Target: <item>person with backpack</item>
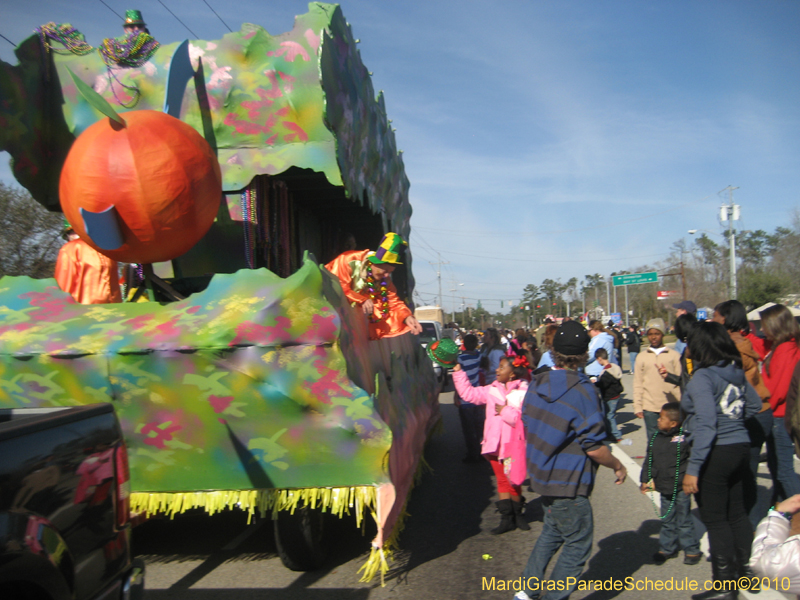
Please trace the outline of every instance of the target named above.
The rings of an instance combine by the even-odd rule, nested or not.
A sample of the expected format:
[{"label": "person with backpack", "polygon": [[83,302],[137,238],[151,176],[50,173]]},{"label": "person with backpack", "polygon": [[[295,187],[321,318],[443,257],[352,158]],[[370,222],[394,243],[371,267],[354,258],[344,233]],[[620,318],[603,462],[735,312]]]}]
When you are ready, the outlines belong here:
[{"label": "person with backpack", "polygon": [[641,348],[641,340],[636,325],[630,325],[626,334],[625,342],[628,350],[630,366],[630,373],[633,374],[635,367],[635,362]]}]

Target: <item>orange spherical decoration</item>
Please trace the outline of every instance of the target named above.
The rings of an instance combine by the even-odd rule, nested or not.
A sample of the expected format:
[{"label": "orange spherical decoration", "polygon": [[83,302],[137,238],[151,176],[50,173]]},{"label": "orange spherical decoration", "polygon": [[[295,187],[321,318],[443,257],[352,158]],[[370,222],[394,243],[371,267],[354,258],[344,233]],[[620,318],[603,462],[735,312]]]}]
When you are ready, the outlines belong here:
[{"label": "orange spherical decoration", "polygon": [[[217,214],[221,198],[221,172],[213,150],[201,135],[187,124],[162,112],[143,110],[120,114],[126,123],[125,128],[107,117],[87,128],[74,142],[62,170],[59,190],[62,209],[66,218],[81,238],[105,255],[122,262],[149,263],[171,260],[189,251],[210,228]],[[115,250],[104,250],[98,247],[86,232],[80,210],[97,213],[107,210],[112,204],[116,208],[123,245]]]}]

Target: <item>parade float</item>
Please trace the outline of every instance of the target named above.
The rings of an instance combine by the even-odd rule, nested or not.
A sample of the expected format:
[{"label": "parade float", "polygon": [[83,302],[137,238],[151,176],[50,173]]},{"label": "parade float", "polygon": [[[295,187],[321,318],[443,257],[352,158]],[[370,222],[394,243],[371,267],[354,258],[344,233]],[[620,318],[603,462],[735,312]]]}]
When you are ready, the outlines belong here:
[{"label": "parade float", "polygon": [[[323,561],[321,531],[324,513],[374,519],[378,527],[363,578],[387,572],[387,553],[394,548],[425,441],[439,417],[435,375],[416,337],[409,334],[369,341],[367,318],[348,303],[337,278],[320,266],[338,255],[347,239],[373,249],[386,231],[409,234],[408,182],[380,94],[377,98],[340,7],[312,2],[290,32],[275,37],[252,23],[220,39],[159,45],[153,38],[110,40],[93,49],[71,25],[46,24],[16,49],[19,65],[0,64],[0,149],[10,152],[14,175],[44,207],[63,212],[81,239],[114,259],[134,263],[139,293],[125,289],[127,298],[152,301],[79,305],[52,280],[6,277],[0,279],[0,407],[57,406],[113,402],[130,450],[131,509],[146,515],[236,509],[274,519],[279,554],[290,569],[314,569]],[[405,267],[392,275],[400,297],[409,298],[413,288],[410,252]]]}]

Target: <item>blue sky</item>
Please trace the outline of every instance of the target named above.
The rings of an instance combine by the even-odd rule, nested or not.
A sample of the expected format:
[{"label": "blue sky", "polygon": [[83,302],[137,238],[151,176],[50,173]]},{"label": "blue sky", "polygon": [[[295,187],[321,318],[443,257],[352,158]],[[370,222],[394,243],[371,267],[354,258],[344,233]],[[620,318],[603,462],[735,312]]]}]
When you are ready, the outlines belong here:
[{"label": "blue sky", "polygon": [[[742,206],[741,228],[771,230],[790,223],[793,210],[800,206],[800,77],[800,3],[789,1],[553,1],[483,2],[358,0],[341,4],[377,90],[383,90],[411,185],[413,268],[423,302],[433,301],[438,288],[434,263],[441,252],[444,295],[459,282],[458,293],[497,311],[500,299],[517,301],[525,284],[630,269],[665,258],[672,243],[692,229],[721,230],[717,217],[723,187],[736,185],[735,201]],[[98,0],[43,0],[15,3],[3,0],[0,34],[17,43],[45,21],[70,22],[93,44],[121,32],[120,19]],[[306,1],[205,0],[233,30],[246,21],[264,26],[273,36],[290,30],[294,15],[307,12]],[[154,36],[163,43],[194,37],[156,0],[103,0],[119,15],[127,8],[140,8]],[[200,39],[217,39],[228,31],[203,0],[162,0]],[[0,59],[16,63],[12,45],[0,38]],[[0,179],[12,184],[5,153],[0,155]]]}]

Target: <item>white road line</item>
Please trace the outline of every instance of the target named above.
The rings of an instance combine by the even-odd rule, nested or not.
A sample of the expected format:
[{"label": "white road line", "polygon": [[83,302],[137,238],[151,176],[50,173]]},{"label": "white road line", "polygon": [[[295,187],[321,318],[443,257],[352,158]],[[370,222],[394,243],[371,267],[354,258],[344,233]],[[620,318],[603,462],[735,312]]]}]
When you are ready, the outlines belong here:
[{"label": "white road line", "polygon": [[641,468],[634,460],[615,443],[611,443],[610,448],[613,455],[619,459],[628,472],[628,479],[631,481],[639,488],[641,484],[640,478]]},{"label": "white road line", "polygon": [[[613,455],[619,459],[628,472],[628,480],[634,484],[638,490],[641,484],[641,468],[635,460],[631,457],[615,443],[611,443],[610,448]],[[773,589],[762,589],[762,591],[756,595],[744,590],[739,591],[745,598],[755,600],[782,600],[793,599],[794,595],[784,594]],[[704,526],[693,513],[695,524],[698,531],[704,531],[703,535],[700,541],[700,548],[704,555],[709,556],[709,548],[707,532]],[[655,505],[660,506],[660,494],[654,492],[653,494]]]}]

